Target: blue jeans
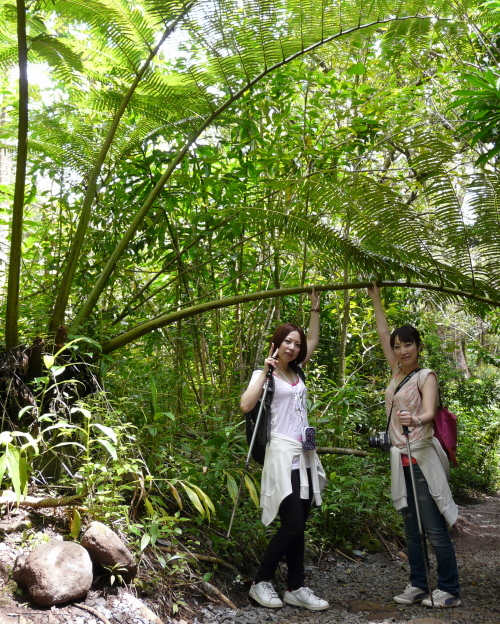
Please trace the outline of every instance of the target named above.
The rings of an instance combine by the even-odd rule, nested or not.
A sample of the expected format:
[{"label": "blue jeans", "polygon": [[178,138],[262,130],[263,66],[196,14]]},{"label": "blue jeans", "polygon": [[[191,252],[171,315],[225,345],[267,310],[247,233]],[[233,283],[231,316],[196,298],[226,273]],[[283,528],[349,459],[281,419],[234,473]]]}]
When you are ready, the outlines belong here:
[{"label": "blue jeans", "polygon": [[[420,516],[423,530],[432,546],[437,560],[438,588],[457,596],[460,592],[457,563],[454,548],[450,538],[446,522],[430,493],[426,480],[418,464],[413,464],[415,483],[419,504]],[[407,492],[408,507],[402,511],[410,569],[410,581],[412,586],[428,591],[425,569],[424,555],[419,532],[410,469],[408,465],[404,470]]]}]

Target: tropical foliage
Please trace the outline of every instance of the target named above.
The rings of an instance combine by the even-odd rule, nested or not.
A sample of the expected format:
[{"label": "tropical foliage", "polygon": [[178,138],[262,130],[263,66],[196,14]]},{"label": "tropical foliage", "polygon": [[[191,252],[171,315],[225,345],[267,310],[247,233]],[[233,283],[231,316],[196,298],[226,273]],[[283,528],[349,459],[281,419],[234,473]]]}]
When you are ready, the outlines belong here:
[{"label": "tropical foliage", "polygon": [[[87,497],[89,515],[125,522],[143,556],[163,538],[196,542],[201,530],[209,532],[217,554],[236,545],[222,538],[241,476],[245,446],[237,400],[253,368],[260,365],[272,327],[285,318],[307,325],[307,292],[312,284],[323,292],[322,337],[317,356],[308,371],[311,418],[322,432],[322,446],[366,448],[366,437],[383,424],[382,394],[387,372],[376,346],[372,315],[362,290],[373,278],[384,284],[391,325],[411,321],[425,333],[428,363],[438,371],[446,400],[459,415],[462,461],[453,483],[458,494],[494,490],[497,483],[498,408],[499,204],[498,2],[337,1],[161,0],[0,1],[0,180],[2,300],[6,350],[0,359],[3,420],[1,472],[22,496],[30,474],[45,486],[57,482]],[[353,545],[357,527],[365,527],[363,548],[377,548],[394,528],[388,497],[386,457],[372,453],[366,457],[333,455],[325,458],[331,484],[322,511],[313,516],[318,540]],[[245,493],[235,529],[242,566],[257,558],[264,535],[257,526],[258,473],[245,477]],[[71,533],[77,537],[81,518],[71,516]],[[156,560],[168,565],[159,549]]]}]

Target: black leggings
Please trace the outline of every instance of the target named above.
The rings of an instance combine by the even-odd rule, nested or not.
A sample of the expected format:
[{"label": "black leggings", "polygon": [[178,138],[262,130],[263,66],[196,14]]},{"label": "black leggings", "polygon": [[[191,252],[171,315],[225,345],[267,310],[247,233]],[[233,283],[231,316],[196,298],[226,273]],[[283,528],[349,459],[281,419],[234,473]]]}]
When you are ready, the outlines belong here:
[{"label": "black leggings", "polygon": [[287,590],[292,591],[304,586],[305,572],[304,568],[305,526],[312,500],[312,487],[310,470],[307,471],[308,475],[310,499],[300,499],[300,473],[299,469],[293,469],[291,475],[292,493],[283,500],[279,508],[279,513],[281,525],[268,545],[256,575],[255,583],[272,580],[275,572],[281,560],[285,555],[288,569]]}]

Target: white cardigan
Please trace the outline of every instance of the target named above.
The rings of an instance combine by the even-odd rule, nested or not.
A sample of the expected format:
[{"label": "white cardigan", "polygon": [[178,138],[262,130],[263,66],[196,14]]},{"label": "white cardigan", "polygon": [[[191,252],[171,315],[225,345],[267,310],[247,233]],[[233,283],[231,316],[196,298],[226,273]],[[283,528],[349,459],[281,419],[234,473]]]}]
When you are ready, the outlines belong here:
[{"label": "white cardigan", "polygon": [[300,497],[306,499],[310,498],[306,458],[308,458],[311,470],[311,479],[316,506],[320,506],[322,502],[320,493],[326,484],[326,476],[320,461],[315,451],[303,451],[302,443],[281,434],[271,433],[270,445],[266,447],[266,452],[261,481],[261,488],[260,505],[263,510],[262,515],[262,523],[267,526],[272,522],[278,513],[280,505],[284,498],[292,493],[291,478],[292,463],[295,456],[300,455]]},{"label": "white cardigan", "polygon": [[[432,437],[420,440],[410,445],[411,453],[420,467],[429,487],[429,490],[439,509],[450,526],[454,524],[458,516],[458,510],[451,493],[448,483],[450,472],[449,461],[438,440],[433,435]],[[401,458],[401,454],[406,454],[406,449],[391,446],[391,495],[395,507],[398,511],[407,507],[407,496],[406,485]]]}]

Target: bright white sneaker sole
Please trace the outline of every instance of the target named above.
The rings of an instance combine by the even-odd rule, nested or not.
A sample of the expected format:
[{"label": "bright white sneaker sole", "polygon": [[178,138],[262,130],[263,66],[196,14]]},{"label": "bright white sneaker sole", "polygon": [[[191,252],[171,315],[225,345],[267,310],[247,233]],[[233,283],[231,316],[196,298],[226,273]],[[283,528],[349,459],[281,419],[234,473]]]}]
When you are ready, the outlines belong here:
[{"label": "bright white sneaker sole", "polygon": [[292,595],[291,597],[285,596],[283,600],[287,604],[300,607],[305,608],[312,611],[320,611],[328,609],[330,605],[328,603],[324,606],[314,606],[306,604],[296,599]]},{"label": "bright white sneaker sole", "polygon": [[401,597],[397,596],[393,598],[394,602],[406,606],[417,605],[423,602],[423,600],[427,599],[430,595],[426,594],[422,597],[422,599],[412,601]]},{"label": "bright white sneaker sole", "polygon": [[283,607],[283,602],[279,601],[278,603],[268,603],[262,600],[254,591],[254,587],[252,586],[249,591],[249,596],[263,607],[274,609],[281,608]]},{"label": "bright white sneaker sole", "polygon": [[[456,603],[447,605],[440,604],[439,602],[435,601],[434,602],[434,607],[437,609],[446,609],[453,608],[457,607],[461,605],[461,601],[459,598]],[[432,608],[432,604],[430,599],[426,599],[422,601],[422,605]]]}]

